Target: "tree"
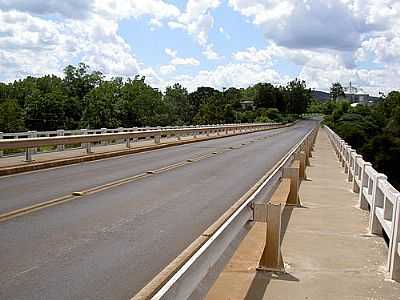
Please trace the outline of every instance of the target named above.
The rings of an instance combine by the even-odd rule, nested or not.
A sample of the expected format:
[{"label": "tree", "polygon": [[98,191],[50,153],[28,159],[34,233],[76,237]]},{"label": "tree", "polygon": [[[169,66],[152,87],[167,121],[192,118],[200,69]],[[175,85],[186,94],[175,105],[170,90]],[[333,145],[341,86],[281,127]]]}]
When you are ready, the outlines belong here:
[{"label": "tree", "polygon": [[308,105],[312,99],[311,94],[311,90],[306,88],[306,84],[305,81],[296,79],[288,83],[285,89],[285,93],[287,106],[287,113],[299,115],[305,113],[307,110]]},{"label": "tree", "polygon": [[335,101],[340,98],[345,96],[344,90],[342,86],[339,82],[335,82],[337,83],[333,83],[330,89],[330,93],[331,99]]},{"label": "tree", "polygon": [[7,99],[7,100],[0,102],[0,131],[5,132],[14,132],[19,131],[24,129],[23,116],[23,112],[16,100],[11,100]]},{"label": "tree", "polygon": [[276,107],[276,90],[274,86],[272,84],[268,83],[259,83],[254,87],[256,87],[255,104],[257,108],[271,108]]},{"label": "tree", "polygon": [[169,106],[171,120],[173,124],[178,125],[189,124],[191,121],[191,114],[192,108],[189,102],[187,89],[183,87],[178,83],[177,83],[172,86],[167,87],[164,98],[165,103]]}]

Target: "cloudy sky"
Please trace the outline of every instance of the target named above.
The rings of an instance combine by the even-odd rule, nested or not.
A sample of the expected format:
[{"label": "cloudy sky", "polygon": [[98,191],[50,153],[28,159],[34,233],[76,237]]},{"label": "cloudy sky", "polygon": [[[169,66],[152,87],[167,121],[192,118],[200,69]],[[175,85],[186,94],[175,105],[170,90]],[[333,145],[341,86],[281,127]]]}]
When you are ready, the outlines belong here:
[{"label": "cloudy sky", "polygon": [[261,81],[283,84],[296,77],[306,80],[310,87],[327,91],[332,82],[338,81],[345,85],[351,81],[365,92],[375,95],[395,89],[400,89],[400,0],[163,0],[0,0],[0,81],[10,81],[30,75],[61,74],[65,65],[83,62],[109,76],[133,76],[137,74],[145,75],[151,85],[163,88],[178,81],[191,90],[199,86],[212,86],[219,89],[230,86],[245,87]]}]

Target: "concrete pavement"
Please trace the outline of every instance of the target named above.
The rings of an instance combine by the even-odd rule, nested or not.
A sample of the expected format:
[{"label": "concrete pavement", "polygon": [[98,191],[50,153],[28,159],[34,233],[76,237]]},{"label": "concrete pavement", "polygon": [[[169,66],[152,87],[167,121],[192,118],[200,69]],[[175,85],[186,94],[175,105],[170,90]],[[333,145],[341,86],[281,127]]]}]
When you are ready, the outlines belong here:
[{"label": "concrete pavement", "polygon": [[346,176],[340,166],[325,132],[320,130],[316,143],[311,165],[307,170],[308,181],[302,182],[300,190],[300,197],[303,207],[299,208],[286,208],[284,214],[284,233],[282,252],[287,274],[255,271],[263,250],[265,239],[265,223],[255,223],[207,295],[207,300],[236,299],[270,299],[274,300],[319,299],[400,299],[400,284],[385,279],[385,266],[387,254],[387,247],[382,237],[367,235],[368,217],[367,212],[357,209],[358,195],[351,193],[351,184],[346,182]]},{"label": "concrete pavement", "polygon": [[5,182],[1,189],[8,186],[8,191],[0,203],[18,203],[18,206],[25,205],[33,198],[37,201],[87,185],[87,181],[91,184],[97,184],[102,180],[109,180],[133,175],[140,171],[186,159],[192,155],[225,150],[220,154],[204,160],[97,193],[0,223],[0,261],[2,268],[0,275],[0,299],[126,299],[132,296],[219,217],[294,145],[313,126],[312,122],[301,122],[293,127],[228,138],[219,140],[204,142],[152,152],[60,168],[1,178],[0,185]]}]

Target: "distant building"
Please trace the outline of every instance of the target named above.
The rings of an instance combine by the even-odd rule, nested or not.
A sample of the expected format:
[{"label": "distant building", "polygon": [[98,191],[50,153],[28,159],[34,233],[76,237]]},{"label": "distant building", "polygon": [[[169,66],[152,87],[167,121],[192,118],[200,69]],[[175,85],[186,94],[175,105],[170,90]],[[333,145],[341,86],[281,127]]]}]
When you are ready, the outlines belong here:
[{"label": "distant building", "polygon": [[253,109],[251,110],[255,109],[254,101],[248,100],[244,100],[240,102],[241,105],[243,110],[244,110]]},{"label": "distant building", "polygon": [[365,104],[369,102],[370,100],[370,98],[369,94],[360,94],[346,93],[346,99],[352,103],[365,103]]}]

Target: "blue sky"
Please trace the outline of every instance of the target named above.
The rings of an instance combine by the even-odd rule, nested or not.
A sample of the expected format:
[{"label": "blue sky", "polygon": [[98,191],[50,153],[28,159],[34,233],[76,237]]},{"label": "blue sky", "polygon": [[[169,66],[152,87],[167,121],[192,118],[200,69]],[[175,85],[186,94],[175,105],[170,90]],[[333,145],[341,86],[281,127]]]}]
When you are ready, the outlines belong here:
[{"label": "blue sky", "polygon": [[395,0],[190,0],[60,0],[0,0],[0,81],[10,81],[30,75],[37,76],[50,73],[62,76],[62,70],[67,65],[82,61],[109,77],[117,76],[130,77],[140,74],[145,76],[149,84],[162,89],[176,82],[180,82],[191,91],[200,86],[211,86],[219,89],[230,86],[245,87],[260,82],[270,82],[274,84],[285,84],[296,77],[306,80],[309,87],[327,91],[331,84],[338,81],[345,85],[352,81],[360,90],[374,95],[400,88],[400,4]]}]

